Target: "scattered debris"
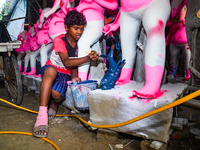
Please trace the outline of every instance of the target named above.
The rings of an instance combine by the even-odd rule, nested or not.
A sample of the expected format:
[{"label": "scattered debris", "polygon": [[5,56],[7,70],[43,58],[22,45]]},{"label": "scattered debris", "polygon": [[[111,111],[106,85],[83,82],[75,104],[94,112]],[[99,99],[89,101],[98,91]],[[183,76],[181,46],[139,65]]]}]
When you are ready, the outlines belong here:
[{"label": "scattered debris", "polygon": [[152,143],[151,141],[150,147],[155,149],[158,150],[160,149],[163,144],[162,142],[157,141],[153,141]]},{"label": "scattered debris", "polygon": [[116,143],[115,148],[122,149],[123,148],[123,144],[117,144]]},{"label": "scattered debris", "polygon": [[134,141],[132,140],[125,145],[122,147],[125,147]]},{"label": "scattered debris", "polygon": [[114,131],[107,129],[100,129],[102,128],[98,129],[97,134],[97,141],[100,142],[108,142],[110,144],[116,144],[118,139],[118,133]]},{"label": "scattered debris", "polygon": [[172,122],[177,123],[184,125],[187,125],[188,123],[188,119],[184,118],[180,118],[174,117],[172,118]]},{"label": "scattered debris", "polygon": [[182,138],[188,139],[190,136],[190,129],[186,126],[185,125],[181,131],[179,130],[174,130],[174,131],[171,136],[170,138],[173,139],[184,139]]},{"label": "scattered debris", "polygon": [[196,127],[192,127],[194,126],[190,127],[190,133],[191,133],[195,135],[200,136],[200,129]]},{"label": "scattered debris", "polygon": [[[90,126],[87,128],[92,131],[97,130],[97,128]],[[89,120],[88,123],[92,124],[91,120],[90,122]]]},{"label": "scattered debris", "polygon": [[183,129],[183,125],[187,125],[188,124],[188,120],[185,118],[180,118],[174,117],[173,116],[172,121],[170,128],[174,129],[181,130]]},{"label": "scattered debris", "polygon": [[169,144],[165,143],[164,143],[156,141],[150,142],[152,141],[146,140],[142,140],[140,144],[140,146],[141,150],[167,150],[167,145]]},{"label": "scattered debris", "polygon": [[50,123],[50,124],[61,123],[65,121],[65,120],[69,120],[69,118],[67,117],[57,117],[49,119]]},{"label": "scattered debris", "polygon": [[111,150],[113,150],[112,146],[109,144],[108,144]]},{"label": "scattered debris", "polygon": [[171,124],[170,128],[174,129],[181,130],[183,129],[183,125],[178,123],[171,123]]},{"label": "scattered debris", "polygon": [[195,136],[195,139],[200,140],[200,136]]}]

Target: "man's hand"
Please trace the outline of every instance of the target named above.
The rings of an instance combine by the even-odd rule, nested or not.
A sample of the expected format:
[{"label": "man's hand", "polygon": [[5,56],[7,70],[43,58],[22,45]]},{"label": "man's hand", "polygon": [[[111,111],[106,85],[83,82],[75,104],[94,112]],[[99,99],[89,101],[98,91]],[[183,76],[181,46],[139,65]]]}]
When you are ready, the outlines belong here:
[{"label": "man's hand", "polygon": [[98,59],[99,57],[99,56],[96,51],[92,50],[89,54],[89,56],[88,54],[89,59],[94,61]]},{"label": "man's hand", "polygon": [[77,77],[73,77],[72,80],[72,82],[76,82],[80,83],[81,82],[81,78]]}]

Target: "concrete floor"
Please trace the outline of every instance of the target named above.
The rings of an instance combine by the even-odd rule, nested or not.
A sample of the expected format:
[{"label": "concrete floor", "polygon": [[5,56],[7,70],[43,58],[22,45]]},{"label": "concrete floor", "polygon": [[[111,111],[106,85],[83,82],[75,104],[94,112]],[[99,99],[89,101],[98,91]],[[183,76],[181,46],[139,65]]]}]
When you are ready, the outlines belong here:
[{"label": "concrete floor", "polygon": [[[115,149],[115,144],[121,144],[125,145],[131,141],[133,141],[122,149],[127,150],[140,150],[140,143],[144,139],[124,134],[118,133],[118,139],[114,145],[111,139],[101,138],[101,141],[98,137],[98,132],[89,130],[85,125],[75,118],[65,117],[57,117],[50,120],[49,123],[49,133],[48,138],[56,144],[62,150],[111,150],[109,144]],[[27,132],[32,133],[33,127],[35,122],[36,114],[35,114],[21,110],[0,101],[0,131],[16,131]],[[0,134],[0,149],[3,150],[39,150],[49,150],[54,149],[50,144],[38,138],[31,136],[24,135],[4,134]],[[180,139],[170,139],[168,145],[168,150],[200,150],[200,141],[194,138],[194,134],[190,134],[189,137]],[[20,106],[33,110],[38,111],[39,100],[34,93],[24,90],[23,95],[23,101]],[[2,81],[0,84],[0,98],[7,100],[9,100],[5,87]],[[67,110],[60,106],[58,113],[59,114],[67,113]],[[89,114],[87,113],[83,113],[79,115],[84,118],[82,119],[88,120]]]}]

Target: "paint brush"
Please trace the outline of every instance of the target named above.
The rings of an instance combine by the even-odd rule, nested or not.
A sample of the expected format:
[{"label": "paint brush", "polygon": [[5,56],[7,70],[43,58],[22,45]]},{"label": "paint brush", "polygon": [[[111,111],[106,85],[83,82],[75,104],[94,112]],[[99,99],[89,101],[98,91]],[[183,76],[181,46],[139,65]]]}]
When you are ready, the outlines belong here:
[{"label": "paint brush", "polygon": [[[101,57],[110,57],[108,55],[104,54],[98,54],[97,52],[97,56],[98,55]],[[85,52],[85,53],[90,54],[90,52],[86,51]],[[94,53],[94,55],[95,55],[95,54]]]}]

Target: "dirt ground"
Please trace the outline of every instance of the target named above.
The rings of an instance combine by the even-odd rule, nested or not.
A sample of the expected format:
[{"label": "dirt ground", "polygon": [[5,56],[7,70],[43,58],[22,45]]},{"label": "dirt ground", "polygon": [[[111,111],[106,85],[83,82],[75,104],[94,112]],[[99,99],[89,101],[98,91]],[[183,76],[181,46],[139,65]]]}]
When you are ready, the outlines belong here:
[{"label": "dirt ground", "polygon": [[[113,140],[106,139],[102,138],[99,141],[97,131],[93,131],[89,130],[87,126],[82,124],[78,119],[69,117],[57,117],[50,120],[49,123],[49,132],[48,139],[52,141],[62,150],[113,150],[109,147],[109,143],[112,147],[115,150],[115,144],[112,143]],[[0,131],[14,131],[27,132],[32,133],[32,132],[36,117],[36,114],[32,113],[16,108],[5,103],[0,101]],[[52,145],[39,138],[33,137],[34,136],[11,134],[0,134],[0,150],[51,150],[55,149]],[[189,138],[181,139],[170,139],[168,145],[168,150],[200,150],[200,140],[195,139],[194,135],[190,134]],[[140,150],[140,142],[144,139],[123,134],[118,133],[118,137],[117,144],[122,144],[126,147],[122,148],[125,150]],[[23,91],[23,101],[20,106],[33,110],[38,111],[39,99],[32,93]],[[9,100],[6,89],[5,88],[3,82],[0,82],[0,98],[7,100]],[[88,120],[90,114],[85,112],[79,115],[84,118],[82,119]],[[57,113],[60,114],[67,113],[66,108],[65,110],[62,106]]]}]

